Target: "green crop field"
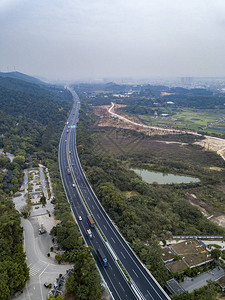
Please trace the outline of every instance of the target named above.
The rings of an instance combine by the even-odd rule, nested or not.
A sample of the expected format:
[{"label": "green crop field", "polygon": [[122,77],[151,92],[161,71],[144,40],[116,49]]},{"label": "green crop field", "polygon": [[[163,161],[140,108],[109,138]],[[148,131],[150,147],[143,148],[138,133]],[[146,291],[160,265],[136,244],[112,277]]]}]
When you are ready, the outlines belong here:
[{"label": "green crop field", "polygon": [[184,108],[174,111],[164,111],[170,115],[163,117],[165,116],[139,115],[139,117],[145,124],[150,125],[155,125],[163,127],[168,127],[188,129],[196,131],[200,131],[201,130],[209,132],[207,133],[212,133],[223,134],[223,132],[215,129],[211,129],[206,126],[218,128],[225,128],[225,110],[217,109],[198,109]]}]

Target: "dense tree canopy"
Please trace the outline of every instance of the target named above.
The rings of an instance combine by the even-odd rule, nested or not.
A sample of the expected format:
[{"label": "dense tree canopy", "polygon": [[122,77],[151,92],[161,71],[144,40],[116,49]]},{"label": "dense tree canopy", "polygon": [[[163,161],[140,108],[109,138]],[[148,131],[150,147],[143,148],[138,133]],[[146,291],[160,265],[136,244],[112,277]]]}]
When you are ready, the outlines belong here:
[{"label": "dense tree canopy", "polygon": [[26,282],[29,278],[29,270],[26,264],[25,259],[25,255],[23,251],[22,242],[22,234],[23,230],[20,226],[20,215],[15,209],[11,199],[7,198],[5,195],[1,195],[0,198],[0,280],[1,284],[0,293],[0,299],[5,300],[9,298],[16,291],[18,291],[24,288]]}]

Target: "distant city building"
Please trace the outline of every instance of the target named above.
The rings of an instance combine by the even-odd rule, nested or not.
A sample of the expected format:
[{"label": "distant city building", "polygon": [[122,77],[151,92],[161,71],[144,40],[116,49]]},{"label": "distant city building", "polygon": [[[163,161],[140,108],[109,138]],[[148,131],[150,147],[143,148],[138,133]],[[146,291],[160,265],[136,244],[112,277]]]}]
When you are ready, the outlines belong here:
[{"label": "distant city building", "polygon": [[187,86],[191,85],[193,81],[193,77],[181,77],[181,84],[185,86]]}]

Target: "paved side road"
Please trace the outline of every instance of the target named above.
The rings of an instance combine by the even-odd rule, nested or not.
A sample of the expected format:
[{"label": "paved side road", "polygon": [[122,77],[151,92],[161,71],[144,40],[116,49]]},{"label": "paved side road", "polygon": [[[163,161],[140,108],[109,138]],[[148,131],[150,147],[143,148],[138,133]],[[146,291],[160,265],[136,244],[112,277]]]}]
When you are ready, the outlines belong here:
[{"label": "paved side road", "polygon": [[30,269],[30,279],[27,283],[23,293],[13,299],[24,300],[47,300],[48,289],[44,287],[44,282],[54,283],[59,274],[65,274],[67,270],[72,268],[74,265],[60,265],[56,263],[53,259],[47,257],[47,254],[51,245],[51,238],[48,233],[41,235],[38,234],[39,227],[38,222],[33,218],[28,219],[22,219],[22,225],[24,229],[24,244],[27,257],[26,261],[28,266]]}]

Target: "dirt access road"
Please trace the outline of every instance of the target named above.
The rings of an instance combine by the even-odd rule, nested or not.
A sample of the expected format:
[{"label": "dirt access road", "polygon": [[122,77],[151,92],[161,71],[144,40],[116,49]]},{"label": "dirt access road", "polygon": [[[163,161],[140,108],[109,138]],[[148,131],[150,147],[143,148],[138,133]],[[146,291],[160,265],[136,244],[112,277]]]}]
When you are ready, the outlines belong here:
[{"label": "dirt access road", "polygon": [[[114,126],[116,122],[118,128],[121,120],[123,124],[124,123],[129,124],[131,128],[132,129],[144,132],[148,131],[149,135],[160,134],[191,134],[197,136],[203,136],[197,132],[185,130],[181,130],[151,126],[146,125],[142,123],[138,120],[138,121],[134,118],[131,119],[130,117],[116,113],[116,109],[121,107],[121,105],[116,104],[112,102],[110,107],[108,106],[104,108],[107,109],[108,115],[108,116],[104,114],[99,114],[103,116],[104,116],[105,122],[107,118],[108,119],[108,123],[114,123],[109,125]],[[225,140],[223,139],[218,138],[205,135],[204,134],[204,139],[194,143],[200,145],[206,150],[214,151],[218,153],[225,161]],[[100,113],[104,112],[104,110],[101,110]],[[121,126],[122,129],[125,126]],[[103,126],[103,124],[100,125]],[[110,119],[111,116],[111,121]]]}]

